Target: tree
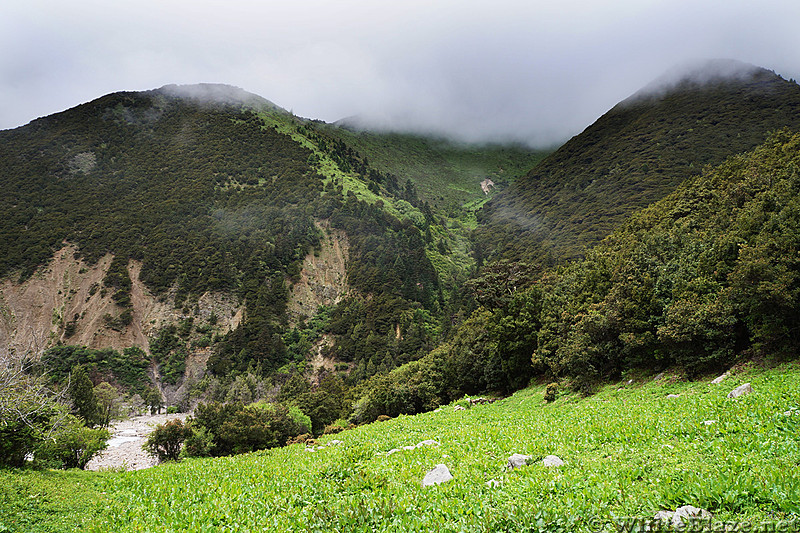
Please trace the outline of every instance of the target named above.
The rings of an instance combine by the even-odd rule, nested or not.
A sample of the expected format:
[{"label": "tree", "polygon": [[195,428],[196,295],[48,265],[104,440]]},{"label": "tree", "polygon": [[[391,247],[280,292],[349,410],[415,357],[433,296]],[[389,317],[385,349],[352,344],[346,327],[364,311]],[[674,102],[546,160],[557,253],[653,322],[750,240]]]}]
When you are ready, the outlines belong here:
[{"label": "tree", "polygon": [[110,436],[108,429],[92,429],[85,426],[81,420],[73,416],[69,416],[65,424],[60,427],[36,449],[36,461],[46,465],[65,469],[72,468],[78,468],[83,469],[90,460],[101,451],[107,448],[107,441]]},{"label": "tree", "polygon": [[162,396],[159,391],[152,387],[148,387],[143,394],[143,399],[146,405],[149,407],[151,415],[158,414],[163,406]]},{"label": "tree", "polygon": [[42,351],[40,347],[44,344],[36,332],[31,332],[32,344],[22,353],[0,347],[0,466],[20,467],[24,465],[27,457],[35,452],[37,447],[63,425],[68,409],[63,405],[65,392],[55,393],[48,385],[44,375],[37,373],[33,361]]},{"label": "tree", "polygon": [[142,448],[151,455],[158,458],[159,462],[170,461],[168,460],[178,461],[182,445],[185,440],[192,435],[192,428],[190,423],[185,424],[179,419],[173,419],[159,425],[151,432]]},{"label": "tree", "polygon": [[103,382],[94,387],[94,392],[97,399],[98,407],[98,422],[104,427],[108,427],[111,419],[114,413],[115,403],[119,396],[118,392],[112,385],[107,382]]},{"label": "tree", "polygon": [[82,365],[77,365],[72,369],[71,376],[71,381],[69,389],[69,393],[73,406],[73,412],[82,419],[87,426],[92,427],[99,421],[99,411],[97,399],[95,395],[93,385],[84,366]]}]

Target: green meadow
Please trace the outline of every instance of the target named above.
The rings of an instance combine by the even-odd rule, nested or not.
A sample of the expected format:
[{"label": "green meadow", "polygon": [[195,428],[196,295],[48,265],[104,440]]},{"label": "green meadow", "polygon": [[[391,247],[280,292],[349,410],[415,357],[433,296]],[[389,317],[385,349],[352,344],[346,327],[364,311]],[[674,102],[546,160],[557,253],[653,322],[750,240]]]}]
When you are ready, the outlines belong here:
[{"label": "green meadow", "polygon": [[[746,523],[766,527],[798,527],[800,509],[800,365],[793,363],[767,368],[750,365],[735,368],[721,384],[709,383],[714,376],[689,383],[672,375],[628,377],[586,398],[567,392],[551,403],[543,402],[544,385],[535,385],[494,403],[455,410],[464,400],[425,414],[400,417],[325,436],[312,448],[302,444],[229,458],[189,459],[137,472],[69,472],[0,471],[0,531],[178,532],[225,531],[631,531],[632,519],[650,519],[658,511],[690,504],[713,513],[711,528],[732,527]],[[454,478],[449,482],[423,488],[422,477],[437,464],[445,464]],[[512,453],[531,455],[529,465],[511,471],[506,466]],[[752,383],[752,394],[728,400],[730,390],[745,382]],[[540,460],[551,453],[566,462],[562,467],[544,467]],[[431,438],[439,444],[405,449]]]}]

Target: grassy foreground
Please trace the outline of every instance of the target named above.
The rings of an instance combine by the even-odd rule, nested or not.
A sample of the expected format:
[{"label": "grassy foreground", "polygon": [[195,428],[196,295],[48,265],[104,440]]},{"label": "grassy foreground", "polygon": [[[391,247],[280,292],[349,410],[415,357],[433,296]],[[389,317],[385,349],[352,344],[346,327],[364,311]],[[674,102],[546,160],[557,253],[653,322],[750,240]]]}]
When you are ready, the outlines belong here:
[{"label": "grassy foreground", "polygon": [[[0,531],[265,531],[607,531],[632,530],[622,517],[651,518],[656,511],[690,504],[710,510],[717,521],[779,524],[777,531],[800,531],[800,477],[800,366],[795,363],[766,370],[749,367],[737,369],[720,385],[649,378],[607,387],[588,399],[566,394],[550,405],[542,402],[543,387],[534,386],[497,403],[455,412],[451,405],[431,413],[376,423],[322,439],[323,443],[338,438],[343,444],[309,451],[301,445],[224,459],[191,460],[131,473],[49,472],[0,472]],[[437,463],[445,463],[455,479],[442,485],[423,488],[420,480]],[[512,452],[532,455],[531,465],[509,472],[505,463]],[[727,392],[743,382],[752,382],[754,393],[734,400],[726,399]],[[388,450],[414,444],[432,438],[441,444],[385,455]],[[567,463],[559,468],[543,467],[540,458],[555,453]]]}]

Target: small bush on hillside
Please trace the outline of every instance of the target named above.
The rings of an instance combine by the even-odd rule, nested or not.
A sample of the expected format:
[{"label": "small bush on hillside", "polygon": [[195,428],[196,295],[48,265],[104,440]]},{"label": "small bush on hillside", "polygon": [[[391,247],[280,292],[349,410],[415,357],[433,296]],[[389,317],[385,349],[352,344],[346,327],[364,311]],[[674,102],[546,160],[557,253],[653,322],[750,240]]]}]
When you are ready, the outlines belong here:
[{"label": "small bush on hillside", "polygon": [[544,393],[544,399],[547,403],[552,402],[557,398],[559,386],[558,383],[552,382],[546,386]]},{"label": "small bush on hillside", "polygon": [[308,446],[313,446],[319,443],[314,439],[312,434],[308,433],[305,433],[289,439],[286,443],[287,446],[294,444],[302,443]]},{"label": "small bush on hillside", "polygon": [[192,439],[191,446],[187,446],[187,455],[193,455],[198,451],[214,456],[223,456],[260,450],[284,445],[290,438],[308,432],[310,428],[295,420],[287,407],[280,404],[260,402],[247,406],[240,403],[222,404],[216,403],[202,404],[198,406],[193,423],[195,433],[204,430],[206,434],[205,440]]},{"label": "small bush on hillside", "polygon": [[111,437],[108,429],[91,429],[87,427],[76,417],[69,416],[65,424],[39,446],[35,453],[36,463],[53,468],[60,468],[64,469],[75,468],[83,469],[90,460],[101,451],[107,448],[107,440]]},{"label": "small bush on hillside", "polygon": [[157,426],[154,430],[148,437],[146,443],[141,447],[151,455],[158,458],[159,462],[163,462],[171,460],[176,461],[179,459],[181,448],[184,442],[192,433],[191,423],[184,424],[180,419],[173,419]]}]

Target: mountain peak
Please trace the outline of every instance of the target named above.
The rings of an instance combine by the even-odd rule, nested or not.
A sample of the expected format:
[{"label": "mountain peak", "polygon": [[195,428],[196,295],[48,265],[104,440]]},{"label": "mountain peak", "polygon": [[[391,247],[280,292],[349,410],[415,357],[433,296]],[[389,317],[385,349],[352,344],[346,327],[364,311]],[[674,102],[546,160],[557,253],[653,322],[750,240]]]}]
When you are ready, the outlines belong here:
[{"label": "mountain peak", "polygon": [[166,85],[154,91],[156,92],[171,97],[189,100],[198,103],[217,105],[239,105],[257,110],[266,110],[287,111],[272,102],[262,97],[231,85],[212,83],[197,83],[199,84],[178,85],[174,84]]},{"label": "mountain peak", "polygon": [[693,61],[679,64],[673,67],[628,98],[622,103],[634,103],[641,100],[657,99],[676,91],[701,89],[711,85],[737,83],[766,82],[779,77],[775,73],[760,67],[740,61],[731,59],[708,59]]}]

